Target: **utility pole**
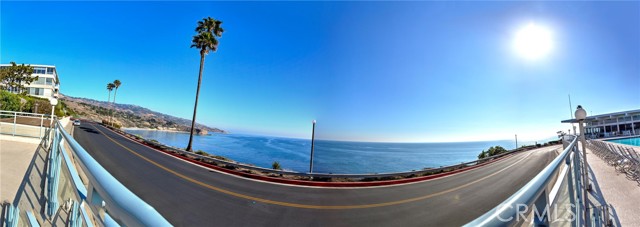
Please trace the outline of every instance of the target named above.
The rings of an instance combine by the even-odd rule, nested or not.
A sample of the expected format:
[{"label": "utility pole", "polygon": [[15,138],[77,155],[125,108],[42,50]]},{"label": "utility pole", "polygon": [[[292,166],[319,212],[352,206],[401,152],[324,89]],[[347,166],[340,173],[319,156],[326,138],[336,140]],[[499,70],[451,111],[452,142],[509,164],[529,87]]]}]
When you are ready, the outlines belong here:
[{"label": "utility pole", "polygon": [[314,145],[314,138],[315,130],[316,120],[313,120],[312,123],[313,124],[312,129],[312,134],[311,147],[310,162],[309,173],[311,174],[313,170],[313,163]]}]

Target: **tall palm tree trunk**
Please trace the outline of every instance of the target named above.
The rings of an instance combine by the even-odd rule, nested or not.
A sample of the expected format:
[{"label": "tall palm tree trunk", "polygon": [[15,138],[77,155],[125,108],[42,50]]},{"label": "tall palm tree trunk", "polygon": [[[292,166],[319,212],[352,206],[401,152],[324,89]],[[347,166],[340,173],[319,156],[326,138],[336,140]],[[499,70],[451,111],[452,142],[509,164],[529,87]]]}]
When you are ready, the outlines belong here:
[{"label": "tall palm tree trunk", "polygon": [[[112,109],[115,108],[115,104],[117,92],[118,88],[116,88],[114,92],[114,98],[112,104],[113,102]],[[112,127],[114,127],[114,123],[113,122],[115,119],[114,112],[116,112],[112,110],[111,117],[112,118],[110,122]]]},{"label": "tall palm tree trunk", "polygon": [[[111,98],[110,94],[111,92],[109,89],[109,95],[107,104],[109,105],[110,103],[110,96]],[[108,119],[109,123],[111,121],[111,117],[109,114]],[[110,107],[109,110],[110,111],[111,111]]]},{"label": "tall palm tree trunk", "polygon": [[201,59],[200,63],[199,76],[197,88],[193,115],[190,133],[190,136],[188,145],[186,149],[188,151],[192,151],[192,143],[195,126],[197,109],[198,102],[202,76],[203,69],[204,65],[204,61],[205,57],[204,58],[204,53],[201,53]]}]

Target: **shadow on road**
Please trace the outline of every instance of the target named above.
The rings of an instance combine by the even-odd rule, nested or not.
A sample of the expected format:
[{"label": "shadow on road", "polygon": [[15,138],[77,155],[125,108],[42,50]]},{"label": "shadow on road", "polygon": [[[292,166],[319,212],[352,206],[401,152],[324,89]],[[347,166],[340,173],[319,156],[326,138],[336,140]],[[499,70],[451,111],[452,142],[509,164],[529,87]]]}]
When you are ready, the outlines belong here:
[{"label": "shadow on road", "polygon": [[80,125],[80,129],[81,129],[86,132],[96,134],[100,134],[99,132],[93,129],[87,127],[81,126]]}]

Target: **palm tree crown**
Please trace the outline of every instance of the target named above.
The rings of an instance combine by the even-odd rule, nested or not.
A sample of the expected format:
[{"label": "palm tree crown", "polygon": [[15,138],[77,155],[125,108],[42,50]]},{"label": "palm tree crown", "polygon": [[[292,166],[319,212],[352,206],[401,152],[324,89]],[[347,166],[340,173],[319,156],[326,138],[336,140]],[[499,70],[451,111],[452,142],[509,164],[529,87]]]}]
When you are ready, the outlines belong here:
[{"label": "palm tree crown", "polygon": [[224,29],[221,27],[222,21],[216,20],[210,17],[202,19],[204,20],[198,22],[198,24],[195,30],[199,34],[193,36],[191,48],[195,47],[201,50],[200,51],[201,55],[206,55],[210,51],[217,52],[218,42],[217,38],[222,36]]}]

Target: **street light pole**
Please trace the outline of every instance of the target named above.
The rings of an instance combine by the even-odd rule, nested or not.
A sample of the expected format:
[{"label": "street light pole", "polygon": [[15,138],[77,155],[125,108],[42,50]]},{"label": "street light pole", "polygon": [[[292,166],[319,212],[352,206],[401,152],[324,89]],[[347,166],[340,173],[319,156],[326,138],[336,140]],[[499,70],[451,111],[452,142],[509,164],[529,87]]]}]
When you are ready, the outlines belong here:
[{"label": "street light pole", "polygon": [[314,138],[315,130],[316,120],[313,120],[312,123],[313,124],[312,129],[312,134],[311,147],[310,162],[309,173],[312,173],[313,169],[313,163],[314,145]]},{"label": "street light pole", "polygon": [[[583,124],[586,117],[586,111],[579,104],[575,113],[576,119],[578,122],[580,133],[578,138],[582,144],[583,168],[583,195],[583,199],[585,207],[585,211],[584,215],[585,219],[585,223],[588,224],[589,222],[589,208],[587,204],[588,192],[590,185],[588,175],[588,163],[586,153],[586,142]],[[574,128],[574,134],[576,133]]]},{"label": "street light pole", "polygon": [[516,144],[515,149],[518,149],[517,135],[516,133],[515,135],[515,146]]},{"label": "street light pole", "polygon": [[50,103],[52,107],[51,115],[51,119],[49,127],[50,125],[51,129],[53,126],[53,122],[55,106],[57,105],[58,101],[58,100],[54,98],[55,99],[50,99]]}]

